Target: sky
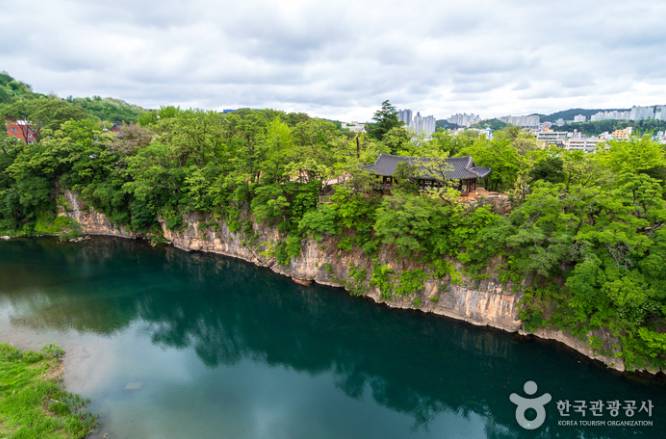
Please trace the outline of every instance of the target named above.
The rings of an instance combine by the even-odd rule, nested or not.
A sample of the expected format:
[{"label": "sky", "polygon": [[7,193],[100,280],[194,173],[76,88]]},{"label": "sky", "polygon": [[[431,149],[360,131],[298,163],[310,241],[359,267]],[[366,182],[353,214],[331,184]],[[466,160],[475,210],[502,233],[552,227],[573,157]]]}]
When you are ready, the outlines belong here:
[{"label": "sky", "polygon": [[666,104],[666,1],[566,0],[550,1],[404,0],[399,2],[375,0],[263,1],[164,0],[64,1],[0,0],[0,69],[33,86],[33,90],[63,96],[112,96],[153,109],[165,105],[213,109],[248,107],[297,111],[347,121],[369,119],[385,98],[395,105],[443,118],[457,112],[475,112],[486,118],[511,114],[548,113],[569,108],[622,108],[638,105]]}]

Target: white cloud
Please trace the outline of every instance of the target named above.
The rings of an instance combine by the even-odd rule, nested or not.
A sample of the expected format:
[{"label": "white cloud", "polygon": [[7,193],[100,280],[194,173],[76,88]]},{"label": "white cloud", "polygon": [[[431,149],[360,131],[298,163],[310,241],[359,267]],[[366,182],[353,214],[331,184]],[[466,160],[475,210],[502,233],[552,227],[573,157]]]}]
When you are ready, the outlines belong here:
[{"label": "white cloud", "polygon": [[344,119],[367,119],[383,99],[442,117],[456,111],[479,112],[484,116],[553,111],[570,107],[625,107],[634,104],[666,104],[666,27],[662,25],[666,10],[664,2],[586,1],[535,2],[513,1],[334,1],[223,1],[193,0],[189,2],[120,0],[104,5],[86,1],[14,2],[0,0],[0,68],[44,91],[63,95],[110,95],[150,107],[171,104],[219,109],[242,106],[279,108]]}]

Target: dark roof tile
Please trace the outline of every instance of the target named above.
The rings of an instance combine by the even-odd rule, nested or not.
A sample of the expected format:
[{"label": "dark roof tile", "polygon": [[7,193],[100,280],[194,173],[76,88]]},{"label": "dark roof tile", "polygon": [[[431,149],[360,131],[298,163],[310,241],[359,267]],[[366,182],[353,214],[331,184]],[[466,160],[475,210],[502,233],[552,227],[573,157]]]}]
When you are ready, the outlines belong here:
[{"label": "dark roof tile", "polygon": [[[473,166],[473,162],[470,156],[454,157],[445,159],[446,169],[443,169],[443,174],[450,179],[468,179],[484,177],[490,173],[490,168],[478,167]],[[368,169],[375,174],[383,176],[393,176],[399,164],[404,163],[413,166],[422,166],[424,169],[424,173],[429,173],[426,165],[419,165],[431,162],[435,159],[427,158],[389,155],[390,154],[381,154],[373,165],[368,166]],[[434,178],[439,177],[435,175]]]}]

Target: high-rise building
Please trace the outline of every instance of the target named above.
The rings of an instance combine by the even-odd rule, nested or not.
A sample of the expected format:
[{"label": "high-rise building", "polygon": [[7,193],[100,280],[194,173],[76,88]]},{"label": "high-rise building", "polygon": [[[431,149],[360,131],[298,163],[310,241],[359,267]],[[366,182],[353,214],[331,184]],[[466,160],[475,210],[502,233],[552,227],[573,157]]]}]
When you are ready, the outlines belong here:
[{"label": "high-rise building", "polygon": [[586,120],[587,119],[585,115],[579,114],[577,115],[575,115],[573,119],[573,122],[577,123],[581,122],[585,122]]},{"label": "high-rise building", "polygon": [[450,123],[460,126],[468,127],[480,121],[481,119],[479,115],[475,114],[457,113],[450,116],[447,120]]},{"label": "high-rise building", "polygon": [[633,106],[630,111],[629,119],[635,121],[650,119],[654,119],[655,114],[654,107],[649,107]]},{"label": "high-rise building", "polygon": [[514,116],[509,115],[509,116],[500,117],[499,119],[505,123],[521,127],[528,128],[538,128],[540,123],[540,119],[538,115]]},{"label": "high-rise building", "polygon": [[409,127],[412,122],[412,110],[410,109],[403,109],[398,111],[398,119],[403,122],[405,126]]},{"label": "high-rise building", "polygon": [[590,118],[591,121],[612,120],[630,120],[630,111],[614,110],[610,110],[608,111],[603,111],[592,114]]},{"label": "high-rise building", "polygon": [[617,110],[601,111],[591,115],[590,119],[591,121],[612,120],[629,120],[633,121],[650,120],[654,119],[659,120],[666,120],[666,106],[662,105],[656,106],[634,106],[629,110]]},{"label": "high-rise building", "polygon": [[666,121],[666,105],[661,105],[663,106],[657,106],[655,109],[655,119],[663,121]]},{"label": "high-rise building", "polygon": [[429,139],[436,130],[436,120],[434,116],[422,117],[418,111],[414,116],[411,109],[400,109],[397,113],[398,119],[405,124],[405,126],[417,135],[422,135]]},{"label": "high-rise building", "polygon": [[422,135],[426,137],[426,138],[430,138],[436,129],[436,121],[435,117],[431,115],[424,117],[420,115],[420,112],[417,113],[412,120],[412,122],[409,127],[418,135]]}]

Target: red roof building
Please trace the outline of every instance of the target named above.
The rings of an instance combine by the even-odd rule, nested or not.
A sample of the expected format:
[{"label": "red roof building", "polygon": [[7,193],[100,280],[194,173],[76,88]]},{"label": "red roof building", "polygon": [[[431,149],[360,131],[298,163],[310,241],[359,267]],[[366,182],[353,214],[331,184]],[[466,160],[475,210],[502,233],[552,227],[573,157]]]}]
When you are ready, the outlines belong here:
[{"label": "red roof building", "polygon": [[28,121],[23,120],[19,120],[15,121],[10,120],[6,122],[6,132],[8,136],[16,138],[21,140],[26,143],[34,143],[37,139],[37,134]]}]

